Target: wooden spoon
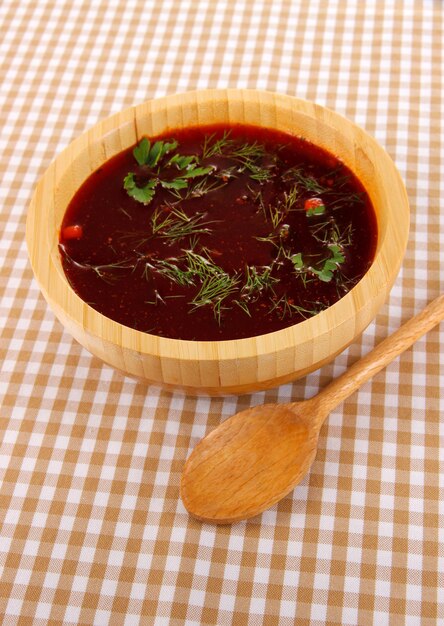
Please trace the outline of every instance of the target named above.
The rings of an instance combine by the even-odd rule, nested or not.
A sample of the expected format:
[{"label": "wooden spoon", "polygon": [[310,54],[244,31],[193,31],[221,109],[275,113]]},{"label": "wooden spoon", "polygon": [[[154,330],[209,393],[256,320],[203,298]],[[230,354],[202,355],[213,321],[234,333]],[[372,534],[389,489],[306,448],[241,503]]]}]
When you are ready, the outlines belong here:
[{"label": "wooden spoon", "polygon": [[444,318],[444,294],[433,301],[420,313],[407,322],[317,395],[305,401],[282,404],[268,404],[247,409],[229,418],[199,442],[185,464],[181,482],[181,496],[188,513],[199,519],[217,524],[231,523],[257,515],[273,505],[290,492],[302,479],[308,471],[315,457],[320,429],[329,413],[364,383],[399,355]]}]

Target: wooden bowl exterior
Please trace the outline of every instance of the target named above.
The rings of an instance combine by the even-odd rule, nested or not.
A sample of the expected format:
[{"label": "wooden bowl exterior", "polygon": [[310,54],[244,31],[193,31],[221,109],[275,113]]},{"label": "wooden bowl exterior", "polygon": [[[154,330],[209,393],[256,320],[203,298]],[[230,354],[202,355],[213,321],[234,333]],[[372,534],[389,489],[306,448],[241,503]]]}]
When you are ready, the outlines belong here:
[{"label": "wooden bowl exterior", "polygon": [[[395,165],[385,151],[364,131],[341,116],[319,105],[292,97],[269,92],[227,89],[190,92],[153,100],[126,110],[102,121],[70,144],[52,163],[38,184],[31,202],[27,222],[27,243],[32,266],[42,292],[56,316],[77,341],[93,354],[128,375],[170,388],[181,388],[192,394],[210,394],[247,393],[276,386],[307,374],[329,361],[348,346],[369,324],[386,298],[399,270],[406,246],[409,227],[409,206],[404,186]],[[274,128],[303,137],[337,155],[355,172],[368,191],[376,212],[379,232],[376,257],[368,273],[349,293],[334,305],[310,319],[286,329],[252,338],[220,342],[180,341],[154,336],[125,327],[99,314],[80,299],[69,286],[62,268],[58,248],[60,225],[68,203],[84,180],[106,160],[139,141],[141,137],[188,126],[215,122],[244,123]]]}]

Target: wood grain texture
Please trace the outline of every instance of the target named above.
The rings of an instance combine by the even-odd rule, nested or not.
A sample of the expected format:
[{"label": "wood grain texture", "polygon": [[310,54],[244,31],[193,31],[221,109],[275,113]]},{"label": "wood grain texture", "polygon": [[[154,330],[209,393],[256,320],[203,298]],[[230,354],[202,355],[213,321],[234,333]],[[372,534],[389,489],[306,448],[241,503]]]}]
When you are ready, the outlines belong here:
[{"label": "wood grain texture", "polygon": [[327,415],[336,407],[360,387],[412,345],[421,337],[444,319],[444,295],[440,295],[426,306],[422,311],[402,325],[399,329],[376,346],[371,352],[355,363],[342,375],[330,383],[326,389],[318,394],[316,400],[321,414]]},{"label": "wood grain texture", "polygon": [[268,404],[243,411],[230,418],[199,443],[186,463],[181,482],[181,497],[187,510],[196,518],[218,524],[232,523],[257,515],[277,502],[290,492],[308,471],[315,457],[318,431],[311,428],[305,414],[310,406],[302,404],[278,405]]},{"label": "wood grain texture", "polygon": [[[126,374],[171,388],[181,388],[191,394],[208,393],[213,395],[250,392],[275,386],[307,374],[332,359],[358,337],[374,317],[385,300],[397,274],[405,251],[409,227],[409,206],[404,186],[391,159],[375,140],[358,127],[341,116],[314,103],[270,92],[228,89],[190,92],[149,101],[106,119],[78,138],[56,158],[38,184],[29,208],[26,237],[33,270],[42,292],[56,315],[69,332],[89,351]],[[220,342],[180,341],[157,337],[124,327],[106,318],[81,301],[69,286],[62,269],[57,246],[61,221],[70,200],[83,181],[107,159],[137,142],[141,137],[196,124],[209,124],[216,122],[241,122],[274,128],[304,137],[337,155],[353,170],[367,189],[376,211],[378,224],[378,247],[374,263],[362,281],[335,305],[312,318],[287,329],[254,338]]]},{"label": "wood grain texture", "polygon": [[316,449],[320,430],[329,413],[363,384],[409,347],[420,337],[444,319],[444,295],[440,295],[419,314],[410,320],[316,396],[306,401],[280,405],[267,404],[242,411],[225,421],[198,444],[185,464],[181,482],[181,496],[187,510],[195,517],[204,521],[220,524],[232,523],[255,516],[273,505],[294,489],[308,471],[316,455]]}]

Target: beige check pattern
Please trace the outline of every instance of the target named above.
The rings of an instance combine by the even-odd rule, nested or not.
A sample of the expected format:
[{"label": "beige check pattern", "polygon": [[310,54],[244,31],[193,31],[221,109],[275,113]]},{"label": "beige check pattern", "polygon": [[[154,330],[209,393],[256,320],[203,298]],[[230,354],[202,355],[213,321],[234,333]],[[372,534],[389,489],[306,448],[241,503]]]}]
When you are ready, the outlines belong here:
[{"label": "beige check pattern", "polygon": [[[290,626],[294,625],[444,625],[444,516],[443,329],[436,328],[333,413],[321,433],[318,456],[308,477],[290,496],[258,518],[228,527],[215,527],[189,519],[179,498],[179,478],[184,461],[199,438],[235,411],[253,404],[309,397],[443,290],[444,188],[444,5],[438,0],[272,0],[77,0],[1,0],[0,5],[0,180],[0,333],[1,367],[0,390],[0,611],[5,625],[50,624]],[[67,335],[47,307],[33,279],[24,242],[26,212],[36,181],[59,150],[99,119],[145,99],[189,89],[226,86],[270,89],[315,100],[348,116],[373,134],[394,158],[407,185],[412,211],[410,240],[403,267],[386,305],[361,339],[330,364],[302,380],[265,393],[216,399],[189,397],[133,382],[92,357]]]}]

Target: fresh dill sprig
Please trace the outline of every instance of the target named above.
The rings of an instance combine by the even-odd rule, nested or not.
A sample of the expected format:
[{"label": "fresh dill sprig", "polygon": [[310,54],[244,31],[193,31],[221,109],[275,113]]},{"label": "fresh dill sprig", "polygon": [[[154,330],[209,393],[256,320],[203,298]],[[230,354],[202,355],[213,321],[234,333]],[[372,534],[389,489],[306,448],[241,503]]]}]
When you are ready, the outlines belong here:
[{"label": "fresh dill sprig", "polygon": [[351,205],[352,204],[364,204],[364,193],[358,192],[352,193],[345,191],[342,195],[335,200],[329,203],[329,209],[332,211],[342,210],[343,208]]},{"label": "fresh dill sprig", "polygon": [[345,228],[341,230],[336,222],[332,220],[320,224],[314,229],[311,230],[312,236],[321,243],[326,244],[336,244],[343,248],[350,246],[353,241],[353,228],[352,224],[348,224]]},{"label": "fresh dill sprig", "polygon": [[166,304],[166,302],[157,289],[154,289],[153,296],[154,294],[154,300],[146,300],[145,303],[148,304],[156,306],[160,303],[162,304]]},{"label": "fresh dill sprig", "polygon": [[296,304],[293,299],[286,294],[283,294],[279,299],[273,302],[269,312],[271,313],[275,312],[279,315],[280,319],[291,318],[297,313],[305,319],[312,317],[320,312],[325,307],[320,303],[311,303],[315,305],[313,309],[309,309]]},{"label": "fresh dill sprig", "polygon": [[266,205],[263,198],[262,191],[260,190],[256,193],[255,202],[258,202],[260,208],[266,220],[270,220],[274,230],[275,230],[283,218],[283,214],[281,210],[279,203]]},{"label": "fresh dill sprig", "polygon": [[169,212],[165,212],[162,207],[157,207],[154,211],[151,217],[151,228],[153,236],[166,231],[169,227],[173,220],[172,216]]},{"label": "fresh dill sprig", "polygon": [[257,241],[269,244],[275,249],[273,263],[278,264],[282,262],[283,260],[288,259],[291,254],[289,248],[285,244],[285,238],[281,237],[279,232],[273,232],[266,236],[256,236],[254,237]]},{"label": "fresh dill sprig", "polygon": [[271,178],[272,174],[272,170],[275,165],[275,159],[269,164],[264,164],[263,160],[266,155],[265,147],[257,142],[251,143],[253,144],[246,143],[232,150],[228,156],[238,162],[240,171],[248,170],[250,178],[258,182],[265,182]]},{"label": "fresh dill sprig", "polygon": [[152,238],[152,234],[144,230],[139,230],[130,232],[123,231],[125,232],[119,231],[116,235],[116,239],[128,242],[132,247],[135,252],[147,244]]},{"label": "fresh dill sprig", "polygon": [[[188,269],[181,269],[177,263],[179,259],[174,258],[169,260],[165,259],[157,260],[153,266],[156,271],[178,285],[185,286],[194,285],[194,274]],[[176,263],[172,262],[176,260]]]},{"label": "fresh dill sprig", "polygon": [[256,141],[252,143],[245,143],[233,148],[228,155],[233,158],[238,159],[247,163],[251,161],[255,162],[266,155],[266,151],[264,145]]},{"label": "fresh dill sprig", "polygon": [[288,192],[286,190],[284,193],[284,198],[282,203],[285,212],[287,213],[293,210],[299,197],[299,193],[297,185],[293,185]]},{"label": "fresh dill sprig", "polygon": [[187,260],[189,271],[195,274],[201,282],[201,287],[191,302],[193,306],[191,312],[203,306],[211,306],[216,320],[220,325],[223,306],[223,302],[238,289],[239,277],[236,275],[231,275],[213,262],[210,257],[205,257],[190,250],[186,250],[185,253]]},{"label": "fresh dill sprig", "polygon": [[207,177],[203,177],[195,182],[184,192],[172,193],[176,196],[178,200],[187,200],[193,198],[199,198],[211,192],[221,188],[227,184],[228,180],[224,180],[216,173],[213,178]]},{"label": "fresh dill sprig", "polygon": [[[119,261],[108,263],[98,264],[94,264],[87,262],[82,263],[73,259],[68,253],[64,245],[59,243],[59,248],[62,254],[68,262],[82,269],[93,271],[98,277],[108,284],[112,284],[119,280],[123,276],[118,272],[121,270],[126,270],[131,269],[132,271],[137,263],[138,262],[133,259],[123,259]],[[112,273],[116,270],[118,270],[117,274]]]},{"label": "fresh dill sprig", "polygon": [[278,280],[277,278],[272,276],[272,266],[261,267],[262,271],[260,271],[254,266],[247,265],[245,269],[245,282],[241,288],[240,297],[247,301],[255,300],[264,292],[270,289],[273,290],[273,286]]},{"label": "fresh dill sprig", "polygon": [[236,299],[232,301],[234,302],[233,303],[240,307],[242,311],[248,315],[250,317],[251,317],[251,313],[249,309],[248,304],[245,300],[240,299]]},{"label": "fresh dill sprig", "polygon": [[175,283],[185,287],[194,286],[198,280],[200,284],[199,292],[190,300],[191,312],[203,306],[211,306],[216,319],[220,325],[224,300],[237,290],[240,278],[236,275],[232,276],[217,265],[208,257],[198,254],[191,250],[186,250],[182,257],[159,260],[158,259],[149,264],[151,270],[155,271]]},{"label": "fresh dill sprig", "polygon": [[207,159],[217,155],[219,156],[222,155],[225,148],[233,143],[233,140],[229,139],[231,134],[231,130],[225,130],[221,138],[216,140],[215,139],[216,134],[214,133],[205,136],[203,145],[202,150],[202,159]]},{"label": "fresh dill sprig", "polygon": [[203,250],[206,256],[197,253],[191,249],[184,250],[187,264],[187,267],[203,281],[206,277],[223,272],[222,268],[216,265],[209,255]]},{"label": "fresh dill sprig", "polygon": [[248,188],[252,194],[254,203],[258,204],[265,218],[270,221],[275,230],[283,220],[294,208],[298,199],[298,191],[295,185],[288,191],[284,191],[283,195],[274,203],[270,203],[266,205],[263,198],[263,194],[261,189],[257,190],[253,190],[250,186]]},{"label": "fresh dill sprig", "polygon": [[236,291],[239,281],[238,276],[232,276],[223,271],[220,273],[211,275],[206,277],[197,295],[193,298],[192,303],[194,306],[194,310],[203,306],[209,305],[213,308],[214,316],[220,325],[221,319],[222,305],[225,299]]},{"label": "fresh dill sprig", "polygon": [[279,203],[274,204],[269,204],[267,208],[267,217],[269,218],[274,229],[276,229],[279,225],[283,219],[284,215],[282,211]]},{"label": "fresh dill sprig", "polygon": [[[273,229],[276,229],[283,217],[283,214],[279,203],[266,205],[263,198],[262,189],[253,192],[253,201],[259,205],[259,209],[263,214],[265,219],[272,222]],[[257,240],[265,241],[268,238],[256,237]]]},{"label": "fresh dill sprig", "polygon": [[120,208],[118,210],[122,213],[131,221],[132,221],[132,217],[131,214],[122,207],[118,207]]},{"label": "fresh dill sprig", "polygon": [[317,181],[315,177],[306,174],[303,168],[298,167],[294,167],[286,171],[283,176],[283,180],[286,182],[293,181],[303,189],[306,191],[312,192],[317,194],[321,194],[330,191],[330,187],[322,185]]},{"label": "fresh dill sprig", "polygon": [[112,273],[116,270],[125,270],[134,268],[134,262],[130,260],[122,260],[111,263],[105,264],[99,264],[95,265],[91,264],[86,264],[85,267],[87,267],[95,272],[97,276],[109,284],[112,284],[121,278],[121,276],[118,276]]},{"label": "fresh dill sprig", "polygon": [[204,221],[205,213],[197,213],[192,216],[188,216],[183,210],[178,207],[172,208],[168,207],[168,211],[161,207],[156,208],[151,217],[152,234],[173,241],[178,241],[188,236],[195,236],[199,234],[207,234],[212,231],[207,227],[215,221],[209,220]]},{"label": "fresh dill sprig", "polygon": [[264,164],[263,161],[267,154],[265,146],[257,141],[240,143],[235,140],[230,138],[231,131],[225,132],[221,138],[215,140],[215,134],[205,137],[202,149],[202,159],[207,159],[216,156],[221,156],[236,162],[237,164],[237,174],[247,170],[251,179],[260,182],[264,182],[270,179],[275,162],[275,158],[268,164]]},{"label": "fresh dill sprig", "polygon": [[357,283],[359,281],[359,277],[356,276],[352,277],[346,276],[343,272],[340,267],[336,270],[335,279],[336,277],[335,284],[338,298],[340,298],[350,291],[350,289],[354,287]]}]

